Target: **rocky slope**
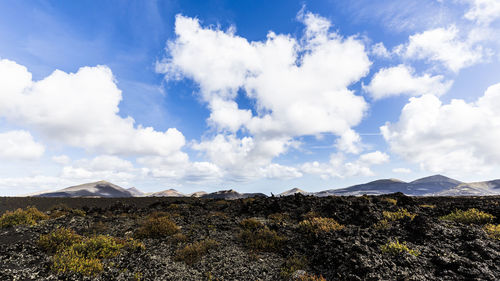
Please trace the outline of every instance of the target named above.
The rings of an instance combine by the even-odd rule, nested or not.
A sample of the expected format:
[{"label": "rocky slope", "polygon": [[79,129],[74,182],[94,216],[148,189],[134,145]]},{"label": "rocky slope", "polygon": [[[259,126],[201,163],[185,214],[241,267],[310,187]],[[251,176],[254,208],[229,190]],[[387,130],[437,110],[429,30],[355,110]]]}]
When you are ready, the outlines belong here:
[{"label": "rocky slope", "polygon": [[42,193],[35,196],[39,197],[102,197],[106,198],[127,197],[134,197],[133,191],[130,191],[119,186],[106,181],[97,181],[99,182],[88,183],[71,187],[65,188],[57,191]]},{"label": "rocky slope", "polygon": [[[72,212],[42,221],[36,226],[13,226],[0,228],[0,280],[291,280],[294,274],[322,275],[326,280],[498,280],[500,273],[500,241],[488,236],[481,224],[466,224],[439,219],[457,209],[464,210],[475,208],[495,216],[491,223],[500,224],[500,197],[409,197],[402,195],[346,197],[319,197],[296,195],[284,197],[260,197],[231,200],[188,198],[12,198],[0,198],[0,211],[32,205],[53,215],[63,208],[61,204],[80,208],[86,212],[85,217],[78,212]],[[146,246],[143,251],[122,253],[115,257],[104,260],[102,273],[87,278],[76,273],[55,273],[51,268],[53,261],[52,255],[43,251],[37,242],[40,236],[62,227],[74,230],[77,234],[90,237],[100,234],[122,237],[133,236],[148,217],[161,215],[169,218],[177,224],[185,239],[174,236],[139,239]],[[281,242],[262,250],[244,242],[242,221],[250,218],[275,240]],[[176,259],[176,253],[191,243],[211,239],[219,243],[218,248],[209,251],[192,264]],[[333,219],[341,225],[332,231],[308,231],[303,221],[312,221],[316,218],[327,221]],[[419,253],[415,256],[405,251],[398,253],[384,252],[382,247],[391,241],[406,242],[407,247]],[[404,208],[413,218],[404,216],[385,225],[381,223],[390,211],[396,213]]]}]

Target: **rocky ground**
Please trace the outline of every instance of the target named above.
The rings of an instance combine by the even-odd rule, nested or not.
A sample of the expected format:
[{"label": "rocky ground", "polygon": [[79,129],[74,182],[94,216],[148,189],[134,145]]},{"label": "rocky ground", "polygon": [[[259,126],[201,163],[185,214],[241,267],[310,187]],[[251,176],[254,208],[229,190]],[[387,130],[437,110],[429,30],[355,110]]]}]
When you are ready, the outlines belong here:
[{"label": "rocky ground", "polygon": [[[488,223],[495,225],[500,224],[500,197],[409,197],[399,194],[382,196],[336,197],[321,198],[296,194],[288,197],[250,198],[230,201],[189,198],[132,198],[122,199],[72,198],[0,198],[0,213],[29,205],[33,206],[53,217],[40,221],[34,226],[19,225],[0,228],[0,280],[295,280],[401,280],[500,280],[500,241],[485,231],[484,223],[463,223],[440,219],[453,211],[474,208],[494,216]],[[103,271],[94,275],[86,276],[70,271],[58,273],[53,270],[54,255],[41,249],[39,237],[62,227],[73,230],[81,236],[90,237],[101,234],[122,238],[134,237],[144,243],[144,250],[124,251],[112,258],[103,259]],[[137,236],[138,231],[152,214],[163,214],[180,227],[178,234],[151,238]],[[197,261],[190,263],[176,258],[178,251],[195,242],[209,239],[216,241],[218,245],[211,248]],[[307,228],[305,221],[321,221],[328,217],[339,223],[333,228]],[[241,233],[247,229],[251,235],[257,228],[269,234],[254,244],[248,242]],[[385,251],[383,246],[396,241],[404,243],[409,251]],[[394,218],[391,214],[401,213],[404,208],[408,215]],[[82,210],[86,213],[67,211],[68,207]],[[249,229],[245,221],[258,225]]]}]

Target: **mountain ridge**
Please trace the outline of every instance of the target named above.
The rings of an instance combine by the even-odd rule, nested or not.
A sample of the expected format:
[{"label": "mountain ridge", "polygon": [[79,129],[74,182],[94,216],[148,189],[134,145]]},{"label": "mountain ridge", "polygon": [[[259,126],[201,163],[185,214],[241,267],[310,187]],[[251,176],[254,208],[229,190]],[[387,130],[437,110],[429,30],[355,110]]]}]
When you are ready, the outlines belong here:
[{"label": "mountain ridge", "polygon": [[[387,179],[380,179],[364,183],[336,189],[330,189],[317,192],[308,192],[296,187],[278,194],[277,196],[289,196],[299,193],[305,195],[311,195],[320,197],[327,196],[357,196],[365,194],[370,195],[377,195],[400,192],[410,196],[468,196],[491,195],[500,195],[500,179],[467,183],[438,174],[421,178],[408,182],[393,178]],[[185,194],[174,189],[170,189],[146,194],[134,187],[126,189],[112,183],[105,181],[95,182],[72,186],[58,190],[46,192],[41,192],[24,196],[41,197],[140,197],[144,196],[163,197],[196,197],[210,199],[238,199],[259,196],[267,196],[266,194],[260,193],[241,193],[233,189],[221,190],[209,193],[203,191],[199,191],[189,194]]]}]

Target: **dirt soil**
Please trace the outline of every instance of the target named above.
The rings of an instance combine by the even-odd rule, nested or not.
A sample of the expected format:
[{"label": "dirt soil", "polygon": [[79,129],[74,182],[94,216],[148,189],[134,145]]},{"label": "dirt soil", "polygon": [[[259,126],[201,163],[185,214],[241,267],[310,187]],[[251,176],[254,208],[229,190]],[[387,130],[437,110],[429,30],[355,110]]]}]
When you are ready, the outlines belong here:
[{"label": "dirt soil", "polygon": [[[495,216],[492,224],[500,224],[500,196],[478,197],[408,197],[399,193],[383,196],[341,197],[317,197],[298,195],[285,197],[251,198],[227,201],[192,198],[125,198],[115,199],[81,198],[0,198],[0,214],[8,210],[33,206],[50,214],[53,207],[61,204],[86,211],[86,216],[68,215],[42,221],[34,226],[14,226],[0,229],[0,280],[290,280],[291,276],[282,273],[286,268],[286,261],[293,257],[301,257],[306,261],[301,269],[312,275],[322,276],[327,280],[500,280],[500,241],[489,237],[481,225],[457,223],[438,219],[457,209],[476,208]],[[145,246],[144,252],[124,253],[104,261],[104,271],[98,275],[89,277],[74,273],[57,274],[51,270],[52,256],[42,251],[38,244],[39,235],[50,233],[59,227],[71,228],[81,235],[107,234],[117,237],[131,237],[149,214],[160,211],[167,212],[187,237],[187,241],[179,242],[170,237],[141,239]],[[241,231],[240,221],[247,218],[255,218],[287,240],[277,249],[272,251],[258,251],[247,247],[238,236]],[[190,243],[210,238],[220,243],[218,248],[210,251],[199,261],[191,265],[174,260],[175,251]],[[332,218],[346,227],[335,231],[304,232],[300,229],[299,222],[312,216]],[[407,218],[395,221],[384,229],[373,226],[384,218],[383,211],[396,211],[403,207],[417,216],[413,219]],[[381,251],[381,246],[388,242],[396,240],[419,252],[418,256],[407,253],[393,254]]]}]

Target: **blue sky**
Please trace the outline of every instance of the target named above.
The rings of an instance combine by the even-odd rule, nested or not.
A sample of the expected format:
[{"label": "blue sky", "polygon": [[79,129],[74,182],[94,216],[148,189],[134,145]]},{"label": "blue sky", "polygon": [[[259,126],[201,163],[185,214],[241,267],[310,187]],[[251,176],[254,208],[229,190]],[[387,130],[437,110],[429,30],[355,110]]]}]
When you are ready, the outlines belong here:
[{"label": "blue sky", "polygon": [[496,0],[352,1],[24,1],[0,2],[0,195],[24,194],[103,179],[128,187],[135,186],[146,192],[174,188],[187,193],[232,188],[242,191],[278,192],[295,187],[310,191],[341,187],[380,178],[398,178],[407,180],[438,173],[469,181],[499,178],[500,150],[495,144],[500,135],[500,84],[499,46],[500,42],[500,4]]}]

